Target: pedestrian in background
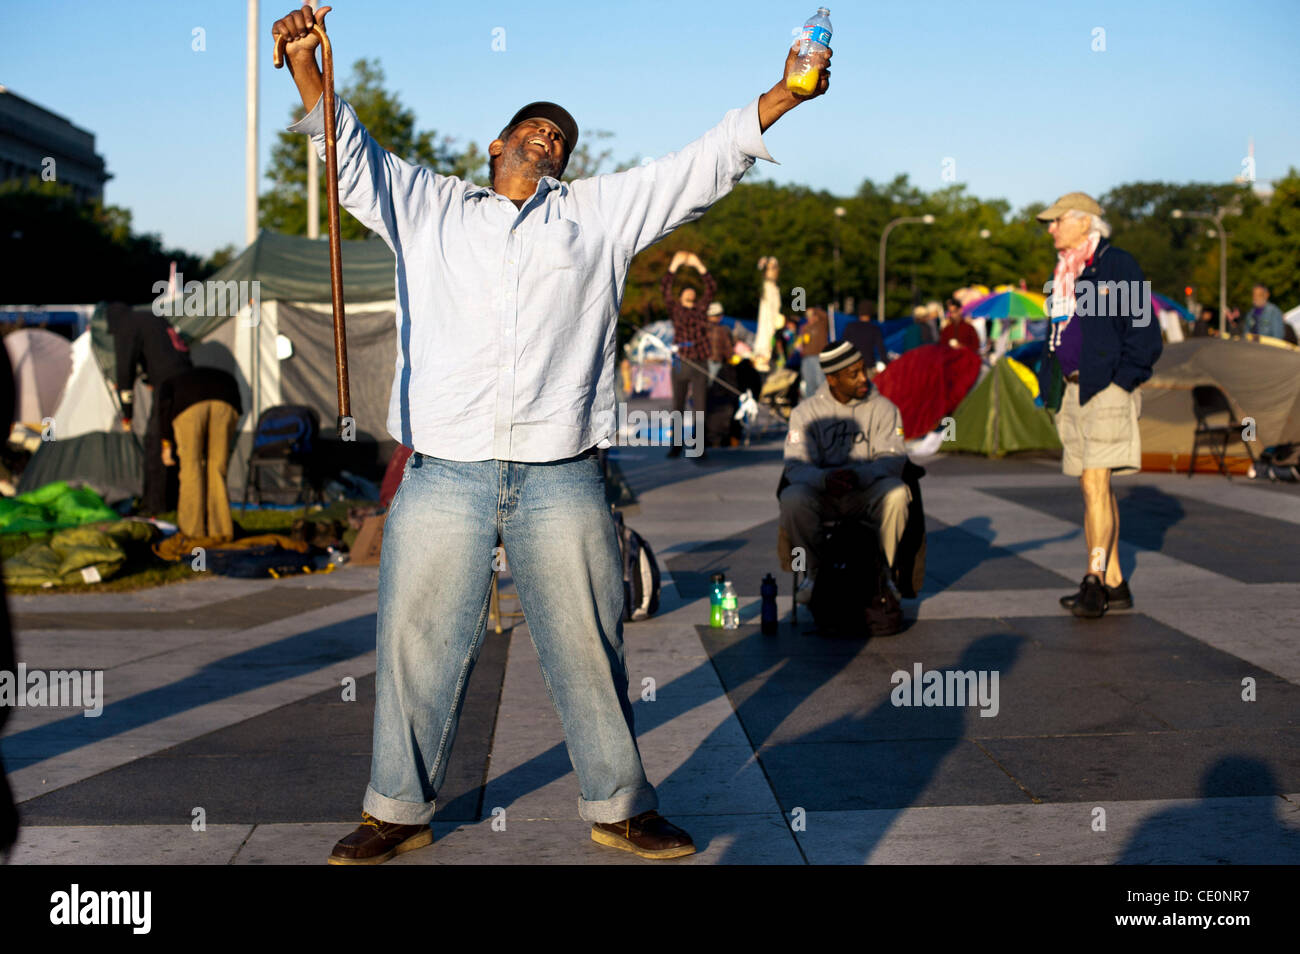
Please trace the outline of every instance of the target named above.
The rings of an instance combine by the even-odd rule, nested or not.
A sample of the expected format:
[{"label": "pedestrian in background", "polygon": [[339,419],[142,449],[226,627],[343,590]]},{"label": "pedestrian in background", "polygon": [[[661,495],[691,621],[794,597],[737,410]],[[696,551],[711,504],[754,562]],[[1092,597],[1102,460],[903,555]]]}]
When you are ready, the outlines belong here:
[{"label": "pedestrian in background", "polygon": [[[1150,298],[1138,292],[1145,277],[1132,255],[1109,244],[1110,229],[1100,205],[1088,195],[1077,192],[1064,195],[1037,216],[1047,225],[1058,255],[1048,303],[1051,320],[1046,354],[1040,365],[1040,387],[1047,407],[1057,412],[1055,422],[1063,450],[1063,473],[1078,477],[1084,500],[1084,527],[1088,553],[1087,568],[1078,592],[1061,598],[1060,603],[1080,618],[1098,618],[1111,608],[1131,608],[1133,600],[1118,559],[1119,513],[1111,477],[1141,471],[1141,449],[1138,422],[1141,411],[1140,384],[1149,378],[1163,346],[1159,324],[1150,308]],[[1130,290],[1126,295],[1114,293],[1121,282]],[[1092,305],[1079,309],[1079,300]]]},{"label": "pedestrian in background", "polygon": [[[688,390],[691,395],[695,410],[707,415],[707,395],[709,384],[708,364],[711,359],[710,325],[706,315],[716,293],[716,280],[694,253],[679,250],[673,257],[662,281],[662,292],[673,326],[675,352],[671,376],[673,393],[672,416],[674,430],[668,457],[675,458],[681,455],[684,435],[677,431],[677,422],[684,417]],[[676,273],[683,265],[694,268],[703,280],[703,291],[698,293],[694,287],[686,286],[674,297],[673,288]]]},{"label": "pedestrian in background", "polygon": [[1285,322],[1282,312],[1278,306],[1270,301],[1270,289],[1262,283],[1252,286],[1252,308],[1247,314],[1245,320],[1245,333],[1285,340]]}]

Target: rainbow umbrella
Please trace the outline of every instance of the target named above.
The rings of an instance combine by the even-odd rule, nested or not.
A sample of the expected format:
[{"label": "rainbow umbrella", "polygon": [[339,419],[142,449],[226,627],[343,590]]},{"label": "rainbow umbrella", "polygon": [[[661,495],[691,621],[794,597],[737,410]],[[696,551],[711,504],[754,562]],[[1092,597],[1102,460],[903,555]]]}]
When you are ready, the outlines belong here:
[{"label": "rainbow umbrella", "polygon": [[1173,300],[1160,294],[1152,292],[1152,303],[1153,307],[1157,312],[1171,310],[1177,312],[1184,321],[1188,322],[1192,321],[1190,313],[1186,307],[1178,304]]},{"label": "rainbow umbrella", "polygon": [[1034,292],[1013,289],[994,293],[969,303],[962,308],[962,313],[970,317],[981,317],[995,319],[1017,318],[1042,319],[1047,317],[1045,307],[1045,296]]}]

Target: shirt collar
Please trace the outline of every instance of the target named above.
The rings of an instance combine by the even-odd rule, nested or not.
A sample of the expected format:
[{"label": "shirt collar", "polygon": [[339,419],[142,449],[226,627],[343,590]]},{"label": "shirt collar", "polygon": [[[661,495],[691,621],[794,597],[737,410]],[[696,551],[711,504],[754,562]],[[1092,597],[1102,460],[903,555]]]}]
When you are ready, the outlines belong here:
[{"label": "shirt collar", "polygon": [[[552,190],[559,190],[562,195],[566,188],[563,183],[551,176],[543,176],[539,180],[535,195],[544,196]],[[489,186],[479,186],[467,190],[463,196],[464,200],[496,194]]]}]

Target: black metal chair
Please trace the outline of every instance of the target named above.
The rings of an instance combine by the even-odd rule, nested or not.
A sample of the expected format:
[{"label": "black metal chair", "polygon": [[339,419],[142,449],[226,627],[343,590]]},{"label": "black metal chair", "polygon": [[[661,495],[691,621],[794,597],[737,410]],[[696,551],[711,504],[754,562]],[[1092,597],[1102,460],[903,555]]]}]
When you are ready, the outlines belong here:
[{"label": "black metal chair", "polygon": [[[1210,385],[1195,386],[1192,391],[1193,409],[1197,421],[1188,473],[1189,479],[1194,473],[1199,451],[1202,446],[1208,446],[1213,457],[1217,460],[1220,472],[1231,481],[1231,474],[1226,465],[1226,449],[1232,441],[1241,441],[1254,465],[1255,457],[1249,441],[1245,439],[1242,432],[1244,425],[1238,420],[1225,394],[1220,388]],[[1226,414],[1226,424],[1210,424],[1207,419]]]},{"label": "black metal chair", "polygon": [[268,468],[279,472],[296,492],[294,503],[306,503],[309,488],[320,498],[315,472],[312,467],[313,454],[320,430],[319,415],[313,408],[294,405],[277,405],[263,411],[259,416],[247,467],[244,489],[243,505],[247,507],[250,490],[256,485],[259,506],[263,502],[262,471]]}]

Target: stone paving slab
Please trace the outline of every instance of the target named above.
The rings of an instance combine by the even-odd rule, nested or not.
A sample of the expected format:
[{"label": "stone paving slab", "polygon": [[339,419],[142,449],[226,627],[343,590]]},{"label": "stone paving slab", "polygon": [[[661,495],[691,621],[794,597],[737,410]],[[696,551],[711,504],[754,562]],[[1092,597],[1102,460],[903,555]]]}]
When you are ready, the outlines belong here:
[{"label": "stone paving slab", "polygon": [[[935,459],[923,487],[931,525],[929,573],[922,599],[907,601],[910,627],[891,639],[826,641],[785,620],[777,638],[757,633],[757,582],[776,567],[775,535],[780,446],[711,453],[706,464],[663,460],[663,449],[619,449],[620,463],[639,495],[627,521],[650,541],[666,570],[661,614],[624,628],[639,746],[665,815],[692,831],[702,851],[677,863],[1233,862],[1297,860],[1297,790],[1300,592],[1293,581],[1248,582],[1215,566],[1219,535],[1239,514],[1291,527],[1300,522],[1300,499],[1272,488],[1151,474],[1131,483],[1134,537],[1121,544],[1121,559],[1136,576],[1137,610],[1086,623],[1060,611],[1055,598],[1077,585],[1083,555],[1081,528],[1054,502],[1079,496],[1055,461]],[[30,825],[19,860],[123,863],[123,848],[156,863],[319,864],[353,824],[368,768],[376,568],[349,568],[324,577],[266,581],[203,580],[144,594],[83,594],[56,603],[23,597],[18,613],[113,614],[115,630],[28,629],[18,635],[47,669],[64,660],[104,660],[113,722],[89,730],[63,713],[27,710],[1,744]],[[437,843],[390,864],[511,863],[652,864],[593,844],[577,810],[578,784],[526,629],[525,624],[483,649],[434,823]],[[999,715],[982,719],[974,707],[896,707],[889,676],[914,665],[999,672]],[[740,587],[742,628],[710,631],[698,583],[722,560]],[[229,606],[228,628],[154,629],[169,589],[210,615]],[[1142,520],[1205,540],[1201,563],[1151,548]],[[343,675],[358,678],[358,703],[336,702]],[[188,813],[203,798],[208,832],[191,832]],[[782,613],[790,608],[788,575],[777,573]],[[307,607],[267,622],[266,605]],[[1242,679],[1254,679],[1258,702],[1241,701]],[[1096,807],[1107,812],[1108,831],[1091,830]],[[505,811],[506,831],[493,830],[494,807]]]},{"label": "stone paving slab", "polygon": [[[1121,539],[1137,548],[1158,551],[1173,558],[1229,577],[1243,583],[1300,583],[1300,535],[1270,515],[1254,514],[1180,496],[1147,485],[1129,486],[1116,482],[1116,495],[1119,509]],[[989,488],[984,492],[1082,526],[1084,515],[1082,494],[1042,488]]]}]

